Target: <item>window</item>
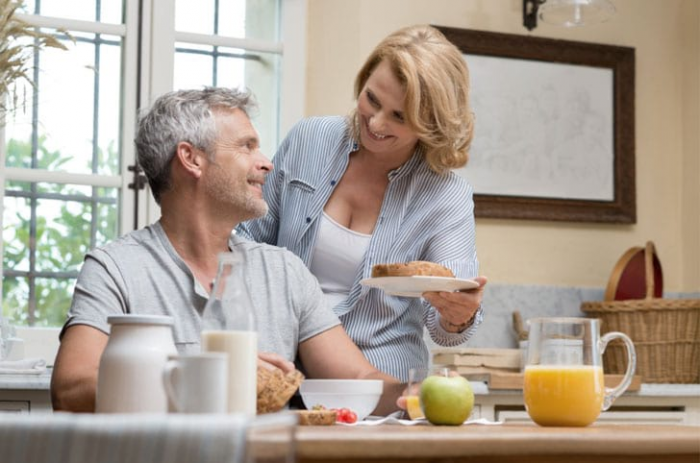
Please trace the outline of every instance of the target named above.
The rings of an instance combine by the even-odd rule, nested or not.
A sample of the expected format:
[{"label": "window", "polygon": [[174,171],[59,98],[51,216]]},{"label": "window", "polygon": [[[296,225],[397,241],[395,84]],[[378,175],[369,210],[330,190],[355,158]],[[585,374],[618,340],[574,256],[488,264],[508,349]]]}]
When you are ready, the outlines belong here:
[{"label": "window", "polygon": [[204,84],[213,86],[246,87],[253,89],[259,102],[259,112],[255,117],[255,125],[260,134],[263,151],[270,153],[277,146],[279,103],[279,81],[282,45],[279,41],[280,29],[280,0],[235,1],[217,0],[175,0],[175,48],[173,80],[175,89],[200,87]]},{"label": "window", "polygon": [[[174,88],[196,88],[204,85],[250,87],[261,105],[253,120],[261,136],[264,150],[271,156],[283,130],[302,115],[302,93],[285,91],[303,82],[303,66],[294,65],[291,58],[302,54],[305,0],[64,0],[25,0],[22,18],[59,38],[70,50],[44,50],[33,55],[33,79],[36,85],[21,87],[22,109],[7,119],[0,151],[2,251],[2,314],[11,324],[23,326],[61,326],[69,307],[75,281],[87,251],[158,218],[158,211],[148,192],[129,187],[135,183],[133,138],[138,106],[147,106],[155,97]],[[58,30],[68,30],[69,37]]]}]

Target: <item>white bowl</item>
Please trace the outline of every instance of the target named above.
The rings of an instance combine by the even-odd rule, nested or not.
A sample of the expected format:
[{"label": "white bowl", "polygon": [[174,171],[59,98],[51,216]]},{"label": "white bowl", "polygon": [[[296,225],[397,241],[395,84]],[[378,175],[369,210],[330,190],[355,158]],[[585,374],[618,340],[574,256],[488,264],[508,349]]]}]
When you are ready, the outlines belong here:
[{"label": "white bowl", "polygon": [[321,405],[328,409],[348,408],[357,414],[358,420],[362,420],[372,412],[376,407],[383,391],[383,380],[342,380],[320,379],[308,379],[303,381],[300,387],[300,393],[306,409],[311,409],[317,405]]}]

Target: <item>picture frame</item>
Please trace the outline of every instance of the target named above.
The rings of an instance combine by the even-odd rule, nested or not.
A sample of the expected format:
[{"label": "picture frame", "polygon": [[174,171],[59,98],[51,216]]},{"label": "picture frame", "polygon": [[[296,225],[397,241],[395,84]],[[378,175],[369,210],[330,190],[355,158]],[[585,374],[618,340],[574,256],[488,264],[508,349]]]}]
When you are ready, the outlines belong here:
[{"label": "picture frame", "polygon": [[474,188],[475,217],[485,218],[630,224],[636,223],[635,170],[635,52],[633,48],[455,28],[435,25],[464,55],[470,70],[472,110],[475,114],[475,133],[468,166],[455,172],[468,179]]}]

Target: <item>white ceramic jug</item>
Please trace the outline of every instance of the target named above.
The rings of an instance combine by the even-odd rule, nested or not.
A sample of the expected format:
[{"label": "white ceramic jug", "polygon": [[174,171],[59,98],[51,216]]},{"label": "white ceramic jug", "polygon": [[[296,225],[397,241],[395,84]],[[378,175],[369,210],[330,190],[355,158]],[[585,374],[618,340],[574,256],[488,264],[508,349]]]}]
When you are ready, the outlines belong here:
[{"label": "white ceramic jug", "polygon": [[168,316],[130,314],[109,316],[108,321],[111,326],[109,341],[101,358],[98,377],[96,404],[96,413],[168,413],[168,403],[162,380],[162,373],[168,357],[177,353],[173,339],[172,331],[173,319]]}]

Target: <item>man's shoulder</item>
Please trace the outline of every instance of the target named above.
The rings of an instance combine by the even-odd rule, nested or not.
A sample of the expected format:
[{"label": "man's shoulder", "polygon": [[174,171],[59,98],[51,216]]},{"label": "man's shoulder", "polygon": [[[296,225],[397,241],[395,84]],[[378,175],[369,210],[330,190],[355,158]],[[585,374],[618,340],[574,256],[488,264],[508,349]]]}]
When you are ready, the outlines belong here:
[{"label": "man's shoulder", "polygon": [[253,241],[238,235],[232,235],[229,241],[229,245],[232,251],[240,251],[244,253],[249,263],[259,263],[264,262],[268,264],[283,266],[292,266],[299,267],[306,269],[301,259],[295,254],[286,248],[264,243]]},{"label": "man's shoulder", "polygon": [[268,256],[274,259],[281,259],[298,258],[293,253],[286,248],[264,243],[253,241],[238,235],[232,235],[229,241],[229,245],[232,251],[242,251],[248,256],[259,255]]},{"label": "man's shoulder", "polygon": [[138,230],[129,232],[114,240],[90,251],[87,255],[91,257],[95,258],[101,255],[109,255],[113,261],[130,260],[138,260],[142,254],[152,255],[154,246],[158,246],[157,230],[151,225]]}]

